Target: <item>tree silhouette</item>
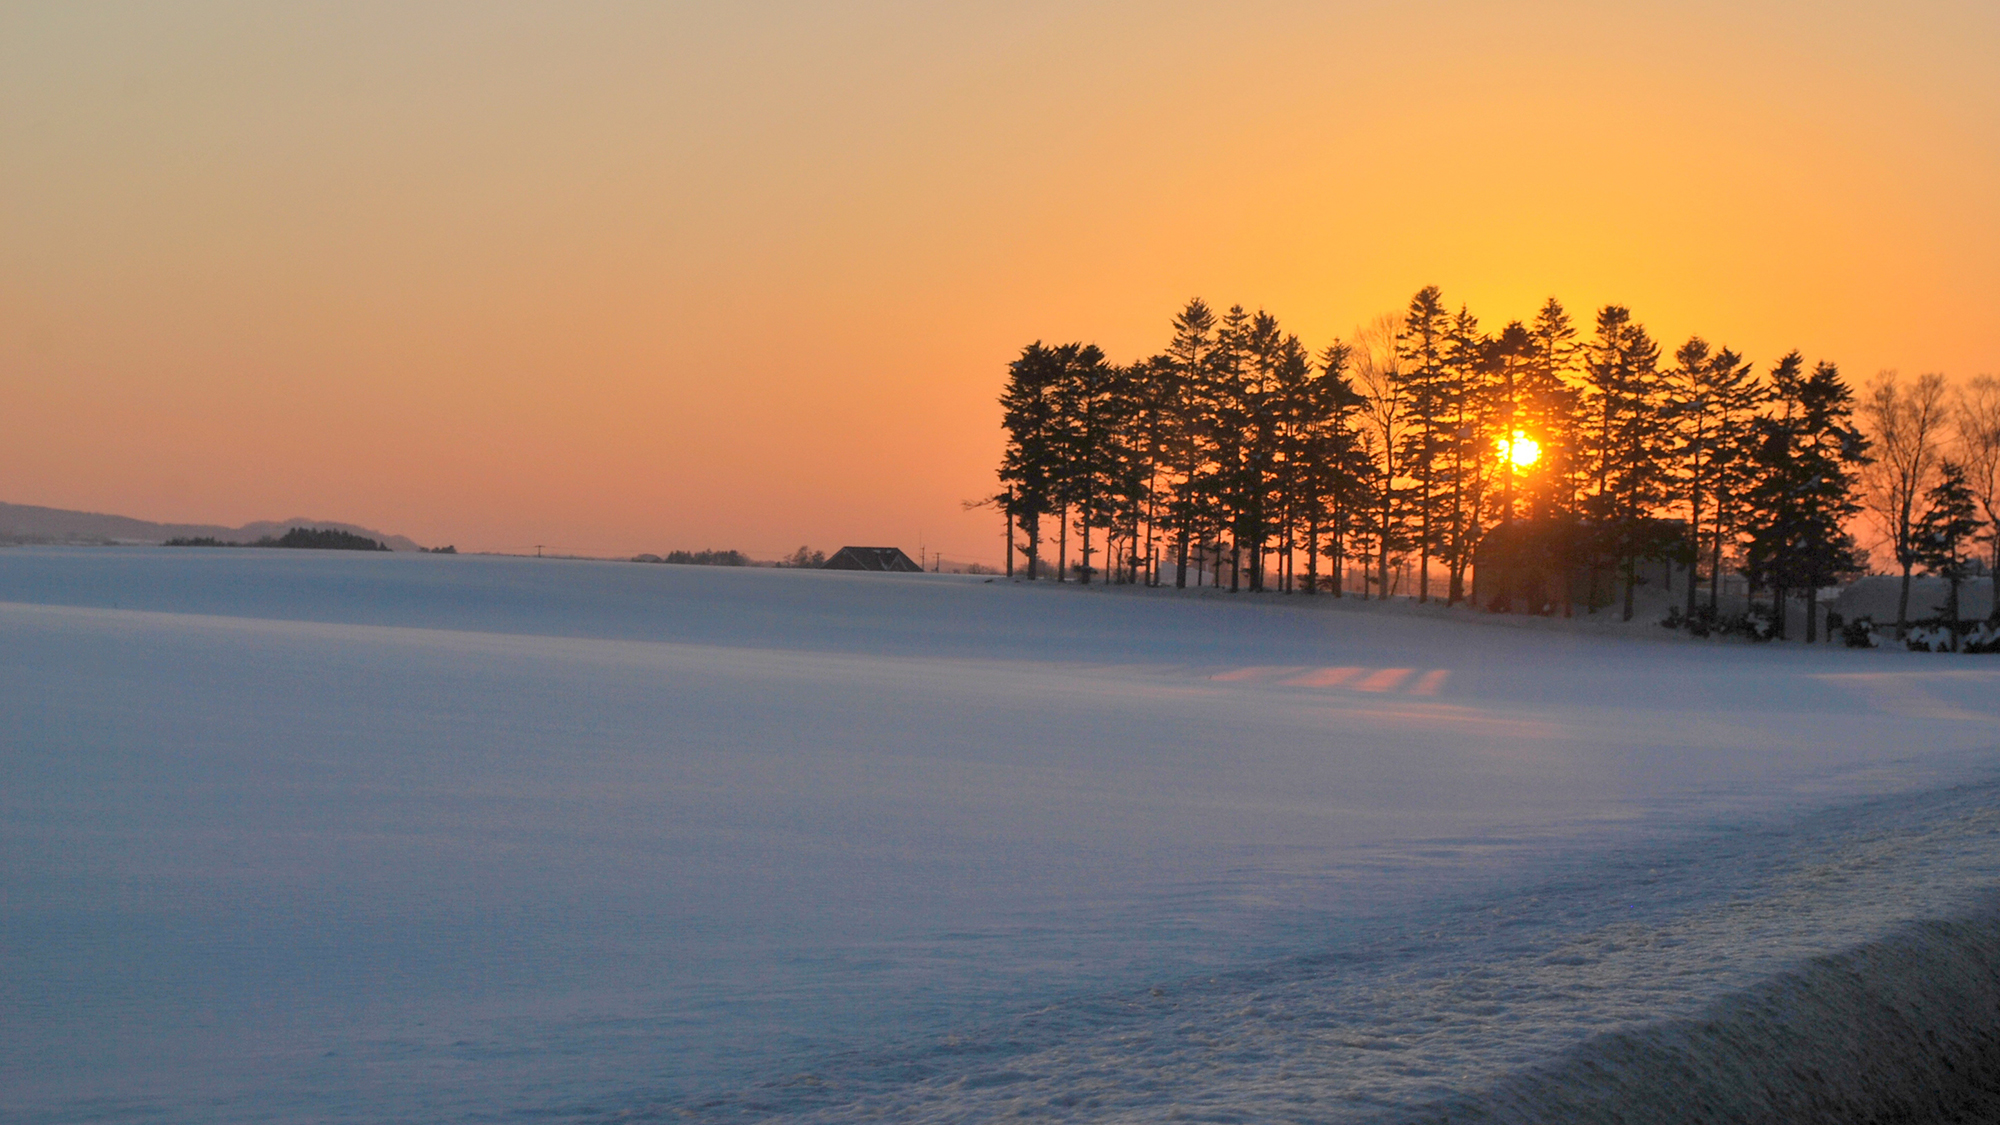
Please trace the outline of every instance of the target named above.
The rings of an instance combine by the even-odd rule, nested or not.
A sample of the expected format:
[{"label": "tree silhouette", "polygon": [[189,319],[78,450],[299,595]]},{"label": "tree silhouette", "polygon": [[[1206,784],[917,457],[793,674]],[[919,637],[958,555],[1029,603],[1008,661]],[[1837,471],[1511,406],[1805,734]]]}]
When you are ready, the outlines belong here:
[{"label": "tree silhouette", "polygon": [[[1928,376],[1909,387],[1886,375],[1859,406],[1834,366],[1787,354],[1761,380],[1743,355],[1690,336],[1662,371],[1659,346],[1624,305],[1601,307],[1585,342],[1556,298],[1489,335],[1468,307],[1449,313],[1437,286],[1424,286],[1400,312],[1377,317],[1314,355],[1269,312],[1232,304],[1220,317],[1199,298],[1179,310],[1162,353],[1118,367],[1093,345],[1030,343],[1010,365],[1001,403],[1006,440],[995,498],[1008,520],[1010,575],[1018,528],[1028,579],[1044,578],[1043,548],[1054,532],[1058,581],[1069,578],[1069,535],[1080,539],[1080,580],[1161,584],[1170,560],[1176,586],[1227,581],[1232,592],[1344,593],[1348,563],[1359,563],[1362,597],[1391,595],[1405,576],[1416,601],[1432,597],[1432,562],[1443,564],[1447,604],[1459,603],[1482,545],[1558,577],[1549,603],[1569,613],[1572,583],[1618,574],[1625,620],[1633,617],[1640,561],[1661,558],[1685,567],[1687,616],[1694,618],[1704,561],[1712,613],[1719,607],[1723,571],[1735,566],[1782,609],[1795,594],[1807,598],[1808,638],[1816,635],[1815,590],[1857,569],[1862,556],[1845,529],[1864,492],[1889,526],[1906,576],[1920,561],[1917,501],[1931,484],[1946,431],[1942,380]],[[1968,496],[1991,523],[2000,455],[2000,386],[1987,379],[1961,395],[1953,415]],[[1872,466],[1857,409],[1883,454]],[[1516,435],[1540,452],[1515,464]],[[1592,610],[1609,599],[1593,584]]]},{"label": "tree silhouette", "polygon": [[1917,560],[1928,573],[1945,578],[1948,584],[1946,619],[1951,631],[1953,652],[1959,648],[1960,584],[1970,571],[1971,553],[1980,522],[1978,508],[1963,465],[1946,459],[1939,466],[1938,480],[1925,494],[1926,509],[1917,524],[1915,540]]},{"label": "tree silhouette", "polygon": [[1866,476],[1865,504],[1875,513],[1902,573],[1895,630],[1899,639],[1907,632],[1911,571],[1919,560],[1915,534],[1920,514],[1917,501],[1931,485],[1941,456],[1946,414],[1944,379],[1939,374],[1924,374],[1911,384],[1901,383],[1895,371],[1883,371],[1871,384],[1859,408],[1876,448],[1876,460]]}]

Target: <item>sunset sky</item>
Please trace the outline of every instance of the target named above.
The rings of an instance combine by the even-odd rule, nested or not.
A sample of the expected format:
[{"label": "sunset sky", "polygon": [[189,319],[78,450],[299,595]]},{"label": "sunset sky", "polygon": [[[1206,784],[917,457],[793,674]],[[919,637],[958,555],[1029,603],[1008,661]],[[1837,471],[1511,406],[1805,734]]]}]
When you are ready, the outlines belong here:
[{"label": "sunset sky", "polygon": [[885,544],[997,564],[999,518],[960,505],[993,490],[1004,364],[1029,340],[1094,340],[1120,362],[1158,350],[1187,298],[1266,307],[1316,348],[1433,283],[1495,328],[1558,295],[1581,323],[1603,302],[1626,303],[1669,349],[1693,331],[1768,363],[1794,346],[1861,381],[1881,368],[2000,373],[2000,9],[1994,3],[526,4],[33,4],[0,7],[0,499],[190,523],[317,516],[472,549],[552,548],[602,556],[717,546],[770,558],[800,545]]}]

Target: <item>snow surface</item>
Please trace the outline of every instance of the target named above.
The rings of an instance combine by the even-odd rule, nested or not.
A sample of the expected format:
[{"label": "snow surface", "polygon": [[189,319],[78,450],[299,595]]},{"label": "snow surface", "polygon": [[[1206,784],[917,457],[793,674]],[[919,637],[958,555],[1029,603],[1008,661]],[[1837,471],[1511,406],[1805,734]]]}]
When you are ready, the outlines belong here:
[{"label": "snow surface", "polygon": [[168,549],[0,551],[0,1114],[14,1120],[311,1121],[1066,1118],[1326,1121],[1404,1115],[1488,1088],[1602,1034],[1688,1016],[1814,956],[1877,941],[1913,921],[1987,909],[2000,864],[2000,666],[1965,657],[1488,628],[1349,601],[1020,585],[961,578],[456,557]]}]

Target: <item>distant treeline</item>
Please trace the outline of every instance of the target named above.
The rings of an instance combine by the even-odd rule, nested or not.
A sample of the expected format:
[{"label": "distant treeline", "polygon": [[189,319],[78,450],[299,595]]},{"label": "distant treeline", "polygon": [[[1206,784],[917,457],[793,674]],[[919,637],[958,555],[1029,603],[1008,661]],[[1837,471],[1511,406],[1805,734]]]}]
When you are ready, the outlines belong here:
[{"label": "distant treeline", "polygon": [[740,551],[732,550],[673,551],[664,556],[646,553],[635,556],[631,562],[718,566],[768,566],[802,568],[819,568],[826,560],[826,552],[801,546],[791,555],[771,563],[759,563]]},{"label": "distant treeline", "polygon": [[[291,529],[279,537],[266,537],[247,543],[221,541],[212,537],[172,538],[162,545],[171,547],[246,547],[330,550],[389,551],[389,547],[382,542],[342,530],[299,527]],[[442,548],[439,553],[455,553],[455,548]]]},{"label": "distant treeline", "polygon": [[1028,345],[1011,364],[1001,402],[1006,440],[994,502],[1008,517],[1010,574],[1019,537],[1029,579],[1044,576],[1044,543],[1055,546],[1058,581],[1070,575],[1069,536],[1080,539],[1080,580],[1184,584],[1228,570],[1230,589],[1342,593],[1345,566],[1360,570],[1362,595],[1465,599],[1476,552],[1494,529],[1517,521],[1552,530],[1532,541],[1561,544],[1566,557],[1535,562],[1572,573],[1615,573],[1629,618],[1641,559],[1671,559],[1687,569],[1689,614],[1704,583],[1712,615],[1724,571],[1742,573],[1777,605],[1862,571],[1869,562],[1846,528],[1864,507],[1874,513],[1906,581],[1913,567],[1956,579],[1979,570],[1974,547],[1983,538],[2000,566],[2000,382],[1973,379],[1951,400],[1939,375],[1904,383],[1885,372],[1859,400],[1834,364],[1788,353],[1759,373],[1745,356],[1692,336],[1668,357],[1626,307],[1605,305],[1586,339],[1553,297],[1529,320],[1488,332],[1467,308],[1451,311],[1437,287],[1424,287],[1401,314],[1388,314],[1313,353],[1269,314],[1190,302],[1175,318],[1164,352],[1119,366],[1093,344]]},{"label": "distant treeline", "polygon": [[704,550],[698,551],[676,550],[665,555],[641,554],[633,558],[633,562],[712,566],[748,566],[754,564],[748,556],[737,550]]}]

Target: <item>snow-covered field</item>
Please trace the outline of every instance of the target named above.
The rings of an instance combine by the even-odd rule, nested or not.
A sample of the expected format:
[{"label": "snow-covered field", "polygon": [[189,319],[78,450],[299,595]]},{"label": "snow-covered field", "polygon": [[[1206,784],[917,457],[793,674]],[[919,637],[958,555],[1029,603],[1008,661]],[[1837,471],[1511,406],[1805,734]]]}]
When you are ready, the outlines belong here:
[{"label": "snow-covered field", "polygon": [[0,556],[0,1117],[26,1121],[983,1120],[997,1117],[1318,1121],[1452,1114],[1527,1120],[1620,1074],[1617,1098],[1646,1097],[1636,1046],[1743,1014],[1808,1010],[1814,957],[1846,951],[1918,968],[1987,947],[2000,880],[2000,663],[1980,658],[1501,629],[1350,602],[1015,585],[999,580],[428,556],[163,549],[20,549]]}]

